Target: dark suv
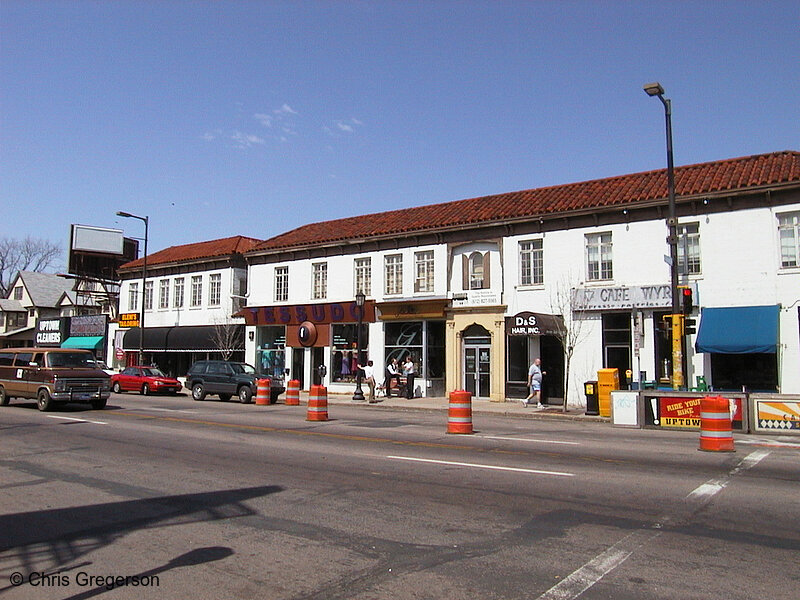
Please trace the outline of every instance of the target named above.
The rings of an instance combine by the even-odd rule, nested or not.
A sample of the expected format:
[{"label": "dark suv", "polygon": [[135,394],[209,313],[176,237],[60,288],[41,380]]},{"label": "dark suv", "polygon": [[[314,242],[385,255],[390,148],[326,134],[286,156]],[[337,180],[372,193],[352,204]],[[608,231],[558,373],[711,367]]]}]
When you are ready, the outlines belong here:
[{"label": "dark suv", "polygon": [[[218,360],[197,361],[192,365],[187,373],[185,386],[189,389],[194,400],[201,401],[209,394],[218,395],[221,400],[226,401],[236,395],[242,403],[249,403],[257,392],[257,381],[260,377],[253,366],[243,363]],[[275,403],[279,395],[284,392],[283,381],[271,379],[270,403]]]}]

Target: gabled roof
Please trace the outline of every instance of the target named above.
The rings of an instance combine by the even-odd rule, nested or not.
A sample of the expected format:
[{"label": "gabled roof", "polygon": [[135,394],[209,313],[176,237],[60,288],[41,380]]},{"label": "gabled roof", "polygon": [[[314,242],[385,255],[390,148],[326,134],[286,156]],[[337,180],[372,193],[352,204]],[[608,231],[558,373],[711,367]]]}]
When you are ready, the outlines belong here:
[{"label": "gabled roof", "polygon": [[[267,240],[255,247],[254,252],[303,247],[349,240],[376,238],[512,220],[521,220],[663,200],[667,198],[666,169],[657,170],[602,179],[502,194],[365,215],[305,225]],[[785,151],[678,167],[675,168],[676,196],[692,196],[773,185],[800,182],[800,152]]]},{"label": "gabled roof", "polygon": [[[261,240],[242,236],[235,236],[226,238],[169,247],[163,250],[150,254],[147,258],[148,267],[172,263],[191,262],[237,254],[241,254],[251,249],[261,242]],[[139,259],[126,263],[119,268],[120,271],[127,271],[142,267],[143,259]]]},{"label": "gabled roof", "polygon": [[17,300],[9,299],[4,299],[0,298],[0,311],[5,312],[26,312],[27,309]]},{"label": "gabled roof", "polygon": [[30,271],[20,271],[17,278],[9,288],[12,289],[16,286],[18,281],[21,280],[31,300],[33,306],[39,308],[57,308],[61,297],[63,293],[72,289],[73,285],[72,281],[51,273],[46,273]]}]

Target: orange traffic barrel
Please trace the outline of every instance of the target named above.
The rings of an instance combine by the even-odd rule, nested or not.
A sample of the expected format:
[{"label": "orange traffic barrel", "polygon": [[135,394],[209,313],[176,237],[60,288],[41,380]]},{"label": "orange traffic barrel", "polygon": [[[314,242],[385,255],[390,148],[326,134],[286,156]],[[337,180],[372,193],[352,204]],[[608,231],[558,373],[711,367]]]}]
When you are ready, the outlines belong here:
[{"label": "orange traffic barrel", "polygon": [[288,381],[287,385],[285,401],[286,405],[294,406],[298,406],[300,403],[300,384],[299,380],[295,379]]},{"label": "orange traffic barrel", "polygon": [[471,402],[471,393],[463,390],[458,390],[450,392],[449,400],[447,434],[473,434]]},{"label": "orange traffic barrel", "polygon": [[700,429],[701,429],[699,450],[707,451],[734,452],[734,441],[732,435],[730,407],[727,399],[718,396],[716,397],[706,397],[701,400],[700,411]]},{"label": "orange traffic barrel", "polygon": [[257,393],[255,401],[255,405],[266,405],[270,404],[271,394],[271,380],[268,378],[261,378],[257,380]]},{"label": "orange traffic barrel", "polygon": [[312,385],[309,394],[307,409],[307,421],[327,421],[328,417],[327,388],[320,385]]}]

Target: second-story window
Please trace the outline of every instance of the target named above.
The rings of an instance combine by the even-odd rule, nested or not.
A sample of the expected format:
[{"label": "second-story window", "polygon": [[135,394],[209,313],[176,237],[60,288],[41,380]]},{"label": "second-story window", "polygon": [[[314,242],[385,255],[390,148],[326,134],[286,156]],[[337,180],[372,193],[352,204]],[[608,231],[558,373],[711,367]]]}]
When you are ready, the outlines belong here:
[{"label": "second-story window", "polygon": [[778,227],[781,256],[781,268],[791,268],[800,266],[800,212],[792,212],[778,215]]},{"label": "second-story window", "polygon": [[170,281],[167,279],[161,279],[159,282],[159,309],[167,309],[169,306],[169,291]]},{"label": "second-story window", "polygon": [[415,282],[414,286],[415,292],[434,292],[434,253],[431,249],[430,251],[415,252]]},{"label": "second-story window", "polygon": [[537,239],[528,241],[520,242],[519,247],[520,275],[520,285],[539,285],[543,284],[543,239]]},{"label": "second-story window", "polygon": [[220,306],[221,302],[221,274],[210,274],[209,297],[209,306]]},{"label": "second-story window", "polygon": [[274,298],[275,302],[283,302],[288,301],[288,296],[289,292],[288,287],[289,283],[288,276],[288,266],[275,267]]},{"label": "second-story window", "polygon": [[403,287],[403,275],[402,254],[385,255],[385,295],[392,295],[401,294]]},{"label": "second-story window", "polygon": [[143,310],[152,310],[153,306],[153,281],[147,281],[145,285],[144,292],[144,303]]},{"label": "second-story window", "polygon": [[128,310],[132,312],[134,311],[138,311],[139,301],[138,303],[139,295],[139,286],[138,282],[136,283],[132,283],[129,285],[128,304]]},{"label": "second-story window", "polygon": [[182,308],[184,305],[184,278],[176,278],[174,281],[174,285],[173,304],[174,308]]},{"label": "second-story window", "polygon": [[611,233],[602,233],[600,234],[590,234],[586,235],[586,252],[587,280],[592,281],[609,280],[613,278],[612,257],[612,237]]},{"label": "second-story window", "polygon": [[315,299],[323,299],[327,297],[327,263],[314,263],[312,266],[313,271],[312,280],[312,297]]},{"label": "second-story window", "polygon": [[202,276],[192,276],[191,281],[191,297],[190,306],[195,307],[201,306],[202,302]]},{"label": "second-story window", "polygon": [[371,260],[370,256],[365,258],[356,258],[354,264],[354,278],[355,284],[354,295],[361,292],[367,296],[371,295]]},{"label": "second-story window", "polygon": [[21,286],[16,286],[14,289],[13,295],[13,299],[18,301],[23,299],[23,287]]},{"label": "second-story window", "polygon": [[690,275],[697,275],[701,274],[700,244],[699,223],[682,224],[677,226],[678,242],[677,248],[678,268],[678,273],[683,276]]}]

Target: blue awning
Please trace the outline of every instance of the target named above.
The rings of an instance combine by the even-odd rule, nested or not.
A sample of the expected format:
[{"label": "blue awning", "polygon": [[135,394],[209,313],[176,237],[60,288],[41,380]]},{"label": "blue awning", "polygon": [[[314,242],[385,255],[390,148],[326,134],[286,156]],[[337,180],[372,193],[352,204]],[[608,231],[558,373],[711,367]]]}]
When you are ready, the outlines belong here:
[{"label": "blue awning", "polygon": [[712,308],[703,308],[695,346],[697,352],[733,354],[754,353],[777,353],[779,322],[779,305],[763,306]]},{"label": "blue awning", "polygon": [[104,341],[104,336],[73,336],[66,339],[61,345],[62,348],[87,349],[94,350],[101,349]]}]

